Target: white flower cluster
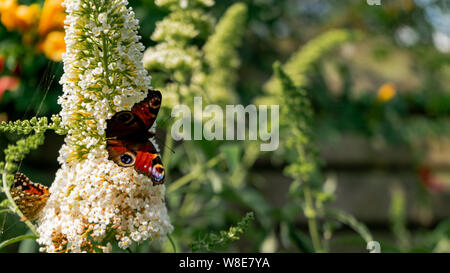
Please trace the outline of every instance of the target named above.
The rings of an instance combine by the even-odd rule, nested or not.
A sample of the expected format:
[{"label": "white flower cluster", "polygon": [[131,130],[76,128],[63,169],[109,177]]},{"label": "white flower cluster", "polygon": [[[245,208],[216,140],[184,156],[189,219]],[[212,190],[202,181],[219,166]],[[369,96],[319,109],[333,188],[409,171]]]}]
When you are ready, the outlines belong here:
[{"label": "white flower cluster", "polygon": [[175,7],[173,6],[178,7],[178,6],[184,9],[188,8],[190,6],[211,6],[215,3],[214,2],[213,0],[194,0],[196,1],[188,0],[155,0],[155,4],[159,6],[172,8]]},{"label": "white flower cluster", "polygon": [[131,9],[126,8],[127,0],[66,0],[64,4],[68,14],[66,18],[66,40],[67,50],[63,57],[64,65],[64,74],[61,80],[64,92],[60,98],[62,122],[69,130],[57,161],[62,165],[50,189],[50,197],[38,221],[39,242],[42,246],[40,251],[53,252],[107,252],[111,250],[110,242],[116,239],[120,248],[128,248],[133,241],[138,243],[150,238],[163,237],[172,230],[164,200],[165,185],[153,186],[149,178],[136,172],[133,168],[123,168],[108,159],[108,153],[105,147],[105,137],[106,121],[118,111],[131,109],[132,105],[145,97],[150,84],[150,77],[141,63],[143,47],[137,34],[138,24]]},{"label": "white flower cluster", "polygon": [[196,50],[192,47],[186,50],[181,49],[170,45],[166,43],[161,43],[152,48],[147,49],[144,54],[143,61],[147,66],[154,68],[162,68],[174,70],[185,67],[193,67],[197,68],[201,65],[200,58],[201,57],[200,52]]},{"label": "white flower cluster", "polygon": [[[172,77],[177,80],[185,77],[184,74],[176,71],[185,71],[189,69],[199,69],[201,66],[200,58],[201,56],[199,51],[193,47],[186,49],[181,49],[166,43],[161,43],[152,48],[149,48],[145,51],[143,59],[145,66],[154,69],[162,68],[165,70],[173,71]],[[164,106],[171,108],[174,107],[182,102],[180,96],[184,96],[193,95],[191,90],[187,86],[183,86],[173,83],[165,83],[164,93],[165,101]],[[197,76],[201,76],[204,74],[198,73]],[[196,95],[202,95],[201,93]]]},{"label": "white flower cluster", "polygon": [[[143,61],[145,68],[156,72],[155,85],[164,84],[166,101],[165,106],[172,107],[181,103],[185,103],[194,96],[204,96],[203,90],[200,84],[205,75],[202,70],[204,67],[202,60],[203,53],[198,46],[193,44],[192,40],[197,37],[203,37],[209,35],[214,25],[214,18],[203,10],[203,7],[214,5],[214,2],[210,0],[191,0],[187,1],[171,0],[156,0],[155,4],[162,7],[171,9],[171,13],[162,20],[156,23],[156,27],[151,39],[159,43],[156,46],[148,48],[144,54]],[[164,79],[167,75],[171,83],[167,83]],[[164,71],[162,74],[158,71]]]},{"label": "white flower cluster", "polygon": [[[60,82],[63,86],[64,94],[58,100],[62,107],[61,116],[63,124],[69,128],[69,135],[66,141],[74,150],[70,153],[79,158],[90,149],[101,145],[100,139],[104,134],[106,127],[106,119],[110,118],[115,112],[131,108],[133,104],[143,99],[150,84],[150,78],[142,63],[142,52],[145,48],[139,41],[140,37],[137,33],[138,23],[131,8],[125,8],[129,1],[123,0],[66,0],[64,4],[68,14],[66,18],[66,33],[65,40],[67,48],[63,58],[65,72]],[[98,139],[96,143],[92,138]]]},{"label": "white flower cluster", "polygon": [[[171,0],[154,1],[158,5],[171,9],[171,13],[158,23],[151,38],[158,43],[155,47],[150,47],[145,51],[143,61],[145,67],[151,71],[155,71],[154,76],[156,86],[164,84],[165,96],[172,99],[170,106],[182,103],[188,105],[194,96],[201,96],[208,99],[208,103],[224,105],[237,103],[237,98],[235,94],[235,86],[239,64],[239,57],[236,48],[241,44],[246,22],[247,8],[244,3],[237,3],[231,6],[217,24],[212,16],[204,11],[203,7],[212,5],[214,1],[192,0],[187,1]],[[201,40],[206,38],[206,42],[201,49],[193,39]],[[170,84],[165,83],[170,79]]]},{"label": "white flower cluster", "polygon": [[137,174],[133,168],[121,168],[107,158],[108,156],[106,151],[99,149],[96,155],[90,152],[88,160],[69,165],[63,164],[62,168],[57,172],[55,180],[50,189],[50,197],[39,221],[38,231],[40,235],[38,242],[44,246],[41,251],[52,252],[65,251],[78,252],[109,251],[108,245],[104,245],[106,239],[115,238],[118,242],[119,247],[125,248],[131,245],[132,241],[139,243],[149,238],[158,238],[163,236],[172,229],[164,202],[164,186],[154,187],[150,179],[142,174]]}]

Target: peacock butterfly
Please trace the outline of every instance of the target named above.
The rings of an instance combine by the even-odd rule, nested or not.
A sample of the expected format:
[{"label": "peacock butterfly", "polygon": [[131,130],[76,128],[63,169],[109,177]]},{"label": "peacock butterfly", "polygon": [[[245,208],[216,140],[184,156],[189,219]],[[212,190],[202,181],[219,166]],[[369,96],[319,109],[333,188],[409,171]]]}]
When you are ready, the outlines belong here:
[{"label": "peacock butterfly", "polygon": [[130,167],[134,166],[135,170],[148,176],[152,181],[154,185],[164,184],[165,172],[162,162],[157,150],[149,139],[155,135],[148,131],[152,126],[157,116],[161,103],[162,97],[159,91],[150,89],[146,98],[134,105],[130,111],[121,111],[116,113],[111,119],[107,120],[106,137],[109,159],[114,161],[118,165],[122,167]]}]

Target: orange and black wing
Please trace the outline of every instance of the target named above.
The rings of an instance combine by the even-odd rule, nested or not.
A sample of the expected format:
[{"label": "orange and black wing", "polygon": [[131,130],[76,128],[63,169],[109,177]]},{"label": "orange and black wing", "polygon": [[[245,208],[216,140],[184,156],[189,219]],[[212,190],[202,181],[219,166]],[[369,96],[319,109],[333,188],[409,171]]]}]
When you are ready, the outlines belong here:
[{"label": "orange and black wing", "polygon": [[109,159],[114,161],[118,165],[122,167],[134,167],[137,171],[151,178],[153,185],[164,184],[165,173],[159,153],[150,141],[111,140],[107,140],[107,149],[109,153]]},{"label": "orange and black wing", "polygon": [[39,214],[44,207],[50,195],[48,187],[42,185],[37,183],[32,182],[27,176],[21,173],[16,173],[14,179],[14,183],[10,191],[13,199],[20,210],[27,219],[31,220],[35,220],[39,215]]},{"label": "orange and black wing", "polygon": [[121,111],[116,113],[111,119],[107,120],[106,137],[109,138],[126,138],[127,136],[140,135],[151,136],[152,134],[147,133],[155,121],[161,105],[162,96],[160,92],[155,90],[149,90],[147,97],[143,100],[135,104],[130,111]]},{"label": "orange and black wing", "polygon": [[147,130],[151,128],[158,114],[161,104],[162,100],[162,96],[160,91],[150,89],[146,98],[132,107],[131,112],[137,116],[144,124]]}]

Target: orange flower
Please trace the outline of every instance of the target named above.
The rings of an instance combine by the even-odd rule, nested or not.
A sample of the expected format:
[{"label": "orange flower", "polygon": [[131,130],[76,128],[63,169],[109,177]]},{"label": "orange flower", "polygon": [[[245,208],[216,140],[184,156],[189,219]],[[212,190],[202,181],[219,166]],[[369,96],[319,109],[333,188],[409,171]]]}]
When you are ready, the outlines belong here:
[{"label": "orange flower", "polygon": [[40,14],[40,8],[38,4],[33,4],[29,6],[23,5],[17,5],[17,0],[0,0],[0,5],[1,23],[10,31],[16,29],[22,32],[24,32],[28,30],[34,26]]},{"label": "orange flower", "polygon": [[39,17],[40,13],[40,8],[38,4],[33,4],[29,6],[23,5],[19,5],[16,10],[16,17],[18,28],[21,32],[24,32],[30,29],[36,22]]},{"label": "orange flower", "polygon": [[[0,0],[0,22],[10,31],[18,29],[23,35],[23,43],[30,45],[35,45],[38,40],[37,50],[44,53],[46,57],[54,61],[61,61],[63,52],[65,52],[64,31],[64,22],[66,15],[62,6],[63,0],[45,0],[42,12],[38,4],[32,4],[29,6],[17,4],[17,0]],[[39,18],[39,24],[37,22]]]},{"label": "orange flower", "polygon": [[13,30],[16,26],[16,19],[15,12],[17,8],[17,0],[0,0],[0,8],[1,22],[9,31]]},{"label": "orange flower", "polygon": [[42,43],[40,47],[46,56],[48,58],[56,62],[61,61],[62,59],[62,53],[64,53],[66,49],[66,47],[64,39],[65,33],[62,31],[52,31],[47,35],[45,39]]},{"label": "orange flower", "polygon": [[377,99],[382,102],[386,102],[392,99],[396,94],[396,88],[394,84],[392,83],[384,83],[378,90],[377,95]]},{"label": "orange flower", "polygon": [[38,27],[38,32],[40,36],[44,36],[52,30],[58,29],[63,29],[64,25],[65,16],[64,9],[61,4],[64,1],[60,0],[46,0],[43,7],[42,12],[41,18]]},{"label": "orange flower", "polygon": [[40,14],[40,8],[38,4],[33,4],[29,6],[23,5],[19,5],[15,11],[16,22],[15,23],[20,32],[25,32],[29,30],[34,26],[38,19]]},{"label": "orange flower", "polygon": [[8,11],[15,10],[15,9],[17,6],[17,0],[0,0],[0,13],[2,13]]},{"label": "orange flower", "polygon": [[10,31],[14,30],[16,25],[15,22],[16,22],[14,14],[6,12],[1,15],[1,23],[5,26],[8,31]]}]

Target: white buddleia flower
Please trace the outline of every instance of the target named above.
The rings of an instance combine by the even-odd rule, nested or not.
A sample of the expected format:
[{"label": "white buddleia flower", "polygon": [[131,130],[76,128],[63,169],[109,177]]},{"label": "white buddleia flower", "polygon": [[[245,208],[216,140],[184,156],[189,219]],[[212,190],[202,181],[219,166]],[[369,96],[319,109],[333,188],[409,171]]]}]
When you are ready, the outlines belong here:
[{"label": "white buddleia flower", "polygon": [[38,222],[40,250],[47,252],[111,252],[110,240],[115,239],[120,247],[127,248],[134,242],[138,243],[150,238],[161,238],[172,231],[164,200],[165,185],[154,186],[147,176],[137,173],[134,168],[123,168],[108,159],[105,136],[106,120],[112,117],[117,111],[127,110],[145,97],[150,86],[150,78],[142,64],[143,45],[139,42],[138,23],[126,0],[66,0],[64,4],[67,13],[65,42],[67,46],[66,52],[63,57],[64,65],[64,73],[60,82],[63,86],[63,94],[57,101],[62,107],[60,115],[64,126],[69,129],[58,159],[61,166],[50,189],[50,197]]}]

